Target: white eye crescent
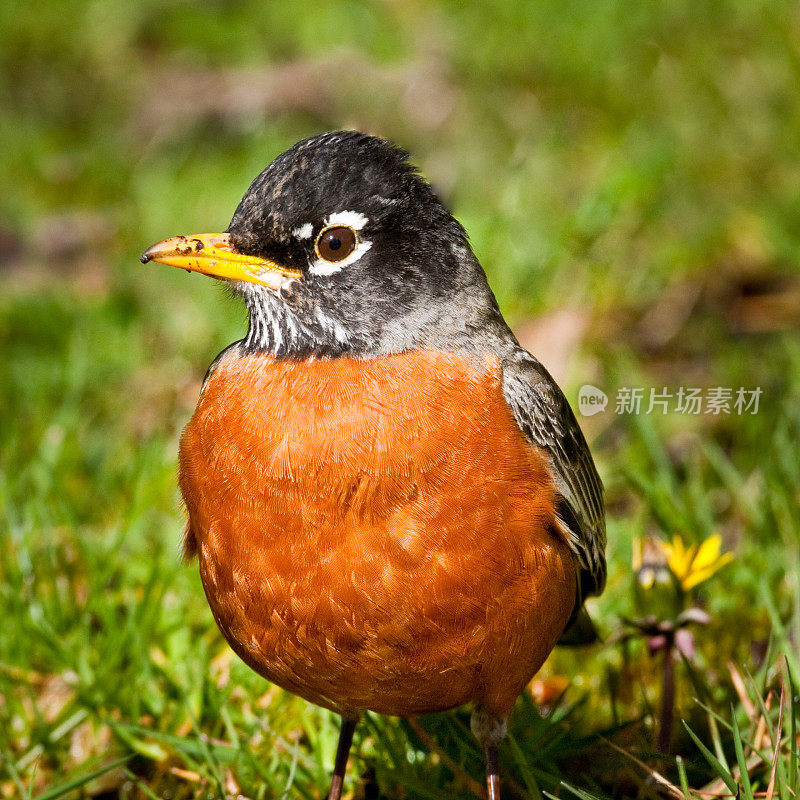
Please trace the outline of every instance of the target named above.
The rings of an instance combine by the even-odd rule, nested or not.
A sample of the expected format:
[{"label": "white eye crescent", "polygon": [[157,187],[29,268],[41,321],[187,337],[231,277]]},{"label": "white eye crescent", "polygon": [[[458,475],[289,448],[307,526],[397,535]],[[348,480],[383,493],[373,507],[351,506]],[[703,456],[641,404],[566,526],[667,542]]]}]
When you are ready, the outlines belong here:
[{"label": "white eye crescent", "polygon": [[311,222],[307,222],[295,229],[292,232],[295,237],[299,239],[310,239],[313,234],[313,226]]},{"label": "white eye crescent", "polygon": [[372,242],[362,238],[359,233],[370,220],[361,213],[352,211],[341,211],[328,216],[315,241],[314,248],[316,259],[311,265],[309,271],[318,276],[330,275],[355,262],[370,249]]}]

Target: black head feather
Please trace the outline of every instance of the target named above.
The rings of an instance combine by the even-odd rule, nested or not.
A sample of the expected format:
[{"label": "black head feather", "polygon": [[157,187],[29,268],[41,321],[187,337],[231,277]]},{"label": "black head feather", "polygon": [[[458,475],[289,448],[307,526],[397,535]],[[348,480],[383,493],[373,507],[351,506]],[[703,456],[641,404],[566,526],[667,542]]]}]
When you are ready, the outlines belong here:
[{"label": "black head feather", "polygon": [[[482,270],[471,251],[465,231],[409,161],[407,153],[382,139],[351,131],[325,134],[301,141],[276,158],[254,181],[238,206],[228,229],[234,245],[239,252],[266,257],[301,274],[278,295],[256,284],[236,284],[249,306],[251,324],[244,348],[268,350],[281,357],[353,355],[363,357],[448,342],[448,349],[471,349],[470,332],[501,319]],[[321,263],[314,243],[322,230],[339,220],[350,221],[356,229],[361,251],[341,266]]]}]

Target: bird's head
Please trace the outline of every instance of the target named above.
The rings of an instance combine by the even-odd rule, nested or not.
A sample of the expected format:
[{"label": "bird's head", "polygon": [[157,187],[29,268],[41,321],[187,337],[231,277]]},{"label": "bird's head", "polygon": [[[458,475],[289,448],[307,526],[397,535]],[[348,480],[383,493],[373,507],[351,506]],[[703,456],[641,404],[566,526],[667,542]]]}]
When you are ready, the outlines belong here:
[{"label": "bird's head", "polygon": [[407,161],[407,154],[384,140],[354,132],[324,134],[300,142],[276,158],[254,181],[240,203],[226,232],[174,237],[152,246],[142,256],[142,262],[156,261],[224,279],[245,298],[250,314],[250,328],[242,347],[288,357],[352,355],[366,357],[443,344],[459,350],[475,331],[500,318],[495,302],[461,225],[455,220],[426,182]]}]

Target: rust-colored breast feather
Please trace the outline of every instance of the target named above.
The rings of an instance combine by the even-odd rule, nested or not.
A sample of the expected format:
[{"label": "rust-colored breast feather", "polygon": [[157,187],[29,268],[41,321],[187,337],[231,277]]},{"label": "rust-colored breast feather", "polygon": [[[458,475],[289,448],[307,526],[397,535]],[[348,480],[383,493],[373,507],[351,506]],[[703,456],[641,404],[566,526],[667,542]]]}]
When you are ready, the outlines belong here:
[{"label": "rust-colored breast feather", "polygon": [[501,717],[547,656],[570,616],[575,594],[574,569],[567,546],[556,531],[553,487],[544,457],[524,440],[503,398],[499,364],[488,362],[484,371],[458,355],[421,351],[370,361],[350,360],[277,361],[270,355],[227,356],[210,376],[180,445],[180,484],[189,514],[188,547],[198,551],[203,584],[217,622],[233,649],[259,674],[313,702],[343,712],[364,709],[406,716],[440,710],[474,700]]}]

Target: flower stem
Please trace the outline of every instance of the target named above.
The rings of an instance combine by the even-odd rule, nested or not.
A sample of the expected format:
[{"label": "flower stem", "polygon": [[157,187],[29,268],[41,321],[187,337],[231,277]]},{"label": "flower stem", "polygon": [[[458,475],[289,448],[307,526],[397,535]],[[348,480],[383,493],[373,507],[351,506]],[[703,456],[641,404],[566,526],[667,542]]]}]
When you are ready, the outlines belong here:
[{"label": "flower stem", "polygon": [[658,750],[663,753],[669,753],[671,745],[675,697],[675,682],[673,653],[674,649],[674,635],[670,634],[667,639],[663,655],[662,686],[661,718],[658,739]]}]

